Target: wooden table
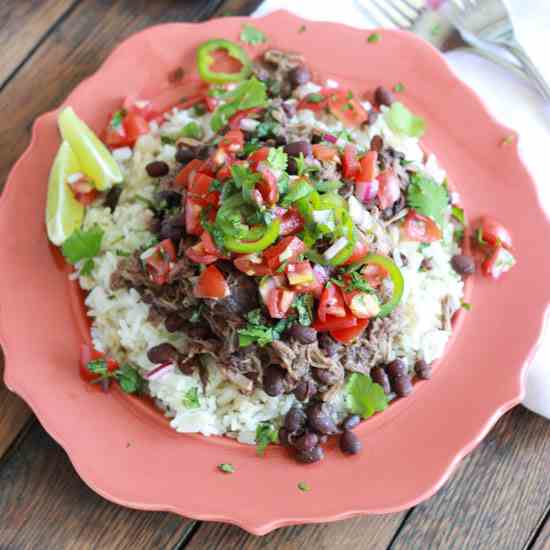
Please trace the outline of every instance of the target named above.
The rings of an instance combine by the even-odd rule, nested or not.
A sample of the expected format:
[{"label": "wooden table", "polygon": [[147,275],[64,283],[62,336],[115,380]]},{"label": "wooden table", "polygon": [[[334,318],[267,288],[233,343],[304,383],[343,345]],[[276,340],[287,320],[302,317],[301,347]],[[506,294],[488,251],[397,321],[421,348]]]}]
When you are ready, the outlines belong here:
[{"label": "wooden table", "polygon": [[[450,480],[434,497],[412,509],[394,515],[365,517],[329,524],[282,528],[260,539],[229,525],[191,521],[168,513],[133,511],[110,503],[93,493],[76,475],[64,451],[47,435],[24,403],[0,384],[0,550],[39,549],[43,550],[168,548],[205,549],[261,548],[371,549],[498,549],[550,550],[550,422],[519,407],[505,415],[476,450],[464,460]],[[3,0],[0,4],[0,172],[0,182],[4,182],[11,166],[28,144],[31,127],[36,116],[55,107],[76,84],[96,70],[114,46],[129,35],[151,24],[170,21],[196,21],[228,13],[249,14],[262,0],[119,0]]]}]

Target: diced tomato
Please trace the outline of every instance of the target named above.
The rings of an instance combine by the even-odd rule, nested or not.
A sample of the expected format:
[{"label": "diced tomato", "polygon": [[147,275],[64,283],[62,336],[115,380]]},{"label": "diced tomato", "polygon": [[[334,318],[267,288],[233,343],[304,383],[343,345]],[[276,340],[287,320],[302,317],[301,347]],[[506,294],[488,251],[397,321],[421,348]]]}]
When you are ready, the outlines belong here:
[{"label": "diced tomato", "polygon": [[333,284],[327,284],[322,292],[318,309],[318,317],[321,322],[325,322],[327,316],[343,318],[347,313],[343,295],[339,287]]},{"label": "diced tomato", "polygon": [[289,264],[286,266],[285,271],[289,282],[291,286],[301,285],[310,285],[316,281],[312,267],[309,261],[306,261]]},{"label": "diced tomato", "polygon": [[258,254],[247,254],[237,257],[233,262],[236,268],[242,272],[250,276],[261,276],[270,275],[274,272],[264,262],[263,258]]},{"label": "diced tomato", "polygon": [[228,122],[230,129],[240,129],[240,124],[243,119],[249,117],[254,114],[262,111],[262,108],[252,108],[250,109],[246,109],[238,112],[231,117]]},{"label": "diced tomato", "polygon": [[259,285],[259,292],[261,296],[264,303],[267,304],[268,299],[270,294],[273,289],[278,288],[285,286],[286,282],[286,278],[284,274],[280,273],[277,273],[273,275],[262,279]]},{"label": "diced tomato", "polygon": [[358,319],[350,313],[346,313],[345,317],[337,317],[329,315],[325,317],[325,321],[322,321],[318,318],[312,325],[313,328],[320,332],[346,329],[354,327],[358,324]]},{"label": "diced tomato", "polygon": [[201,273],[194,289],[194,296],[199,298],[220,299],[224,298],[230,295],[230,289],[223,275],[217,267],[210,265]]},{"label": "diced tomato", "polygon": [[87,367],[88,363],[95,360],[102,359],[106,361],[108,372],[115,372],[119,367],[118,363],[114,359],[106,357],[104,353],[97,351],[87,344],[81,344],[80,349],[80,355],[79,364],[81,377],[86,381],[90,382],[98,379],[100,375],[93,374]]},{"label": "diced tomato", "polygon": [[204,197],[210,192],[210,188],[211,184],[215,179],[205,174],[197,174],[190,182],[188,188],[190,194],[195,196]]},{"label": "diced tomato", "polygon": [[377,298],[372,294],[358,290],[354,290],[350,292],[343,292],[345,302],[353,315],[359,319],[369,319],[376,316],[380,311],[380,305]]},{"label": "diced tomato", "polygon": [[367,264],[362,271],[363,278],[367,281],[370,286],[374,288],[378,288],[382,283],[384,279],[389,275],[384,268],[379,265],[375,264]]},{"label": "diced tomato", "polygon": [[332,161],[338,158],[338,151],[336,147],[330,146],[321,143],[312,145],[312,151],[313,155],[317,160],[324,161]]},{"label": "diced tomato", "polygon": [[[327,95],[331,92],[331,89],[324,89],[319,92],[315,93],[306,95],[298,104],[297,109],[299,110],[304,109],[308,109],[312,111],[317,112],[324,110],[328,104],[328,99]],[[318,95],[322,96],[321,101],[309,101],[310,96],[318,96]]]},{"label": "diced tomato", "polygon": [[184,166],[175,179],[175,184],[181,187],[187,188],[191,179],[194,178],[195,175],[202,166],[204,162],[198,159],[194,159]]},{"label": "diced tomato", "polygon": [[204,98],[204,102],[208,112],[212,112],[215,111],[219,103],[218,99],[215,98],[208,95],[207,94]]},{"label": "diced tomato", "polygon": [[200,238],[206,253],[214,255],[218,257],[218,258],[222,258],[223,256],[219,249],[217,247],[211,235],[208,231],[203,231]]},{"label": "diced tomato", "polygon": [[149,121],[157,119],[160,114],[153,106],[152,102],[148,100],[139,99],[136,95],[130,95],[125,98],[123,102],[122,109],[127,112],[131,112],[136,114],[142,117],[146,120]]},{"label": "diced tomato", "polygon": [[203,231],[201,223],[201,213],[204,206],[204,203],[198,199],[187,196],[185,202],[185,226],[187,234],[200,236]]},{"label": "diced tomato", "polygon": [[378,173],[377,163],[378,153],[375,151],[368,151],[359,161],[360,166],[360,170],[357,175],[356,182],[368,182],[372,181],[377,177]]},{"label": "diced tomato", "polygon": [[242,131],[238,129],[230,130],[225,134],[220,143],[220,147],[227,152],[235,154],[243,149],[244,143],[244,135]]},{"label": "diced tomato", "polygon": [[248,158],[249,163],[252,170],[256,170],[259,163],[267,160],[269,153],[270,147],[261,147],[261,148],[251,153]]},{"label": "diced tomato", "polygon": [[482,274],[493,279],[498,279],[502,275],[508,271],[515,265],[516,261],[514,257],[508,249],[503,246],[497,246],[491,253],[489,257],[482,263]]},{"label": "diced tomato", "polygon": [[509,232],[501,223],[489,217],[483,217],[480,222],[479,227],[483,240],[493,247],[503,246],[504,247],[510,249],[512,248],[512,240]]},{"label": "diced tomato", "polygon": [[400,188],[399,180],[393,171],[387,169],[380,173],[377,178],[379,185],[378,196],[380,203],[380,208],[385,209],[391,207],[399,198],[401,193]]},{"label": "diced tomato", "polygon": [[264,201],[269,205],[273,205],[277,202],[279,194],[277,184],[277,179],[271,171],[267,169],[263,169],[260,171],[262,178],[258,183],[257,186],[262,196]]},{"label": "diced tomato", "polygon": [[292,288],[298,293],[311,293],[316,299],[320,299],[322,294],[323,289],[328,279],[328,275],[323,267],[319,265],[315,265],[312,270],[314,279],[311,283],[306,284],[296,285]]},{"label": "diced tomato", "polygon": [[360,164],[357,155],[357,151],[355,146],[351,144],[347,144],[344,149],[343,160],[343,174],[345,178],[351,179],[355,178],[358,174],[360,170]]},{"label": "diced tomato", "polygon": [[295,296],[295,292],[283,287],[281,287],[272,289],[268,296],[266,304],[268,310],[271,317],[279,319],[286,317],[287,314],[293,302]]},{"label": "diced tomato", "polygon": [[[205,265],[213,263],[219,259],[218,255],[211,254],[207,251],[205,246],[203,242],[200,242],[186,249],[185,253],[188,258],[195,263],[200,264],[205,264]],[[205,230],[203,234],[207,233]]]},{"label": "diced tomato", "polygon": [[369,323],[369,319],[358,319],[356,325],[350,328],[341,329],[337,330],[330,330],[330,335],[336,340],[344,344],[348,344],[352,342],[358,338],[364,332],[367,327]]},{"label": "diced tomato", "polygon": [[286,209],[277,207],[276,212],[277,217],[281,220],[281,226],[280,230],[282,236],[290,235],[291,234],[296,233],[302,230],[304,226],[304,221],[297,209],[293,208]]},{"label": "diced tomato", "polygon": [[143,116],[133,112],[128,112],[123,119],[122,124],[124,128],[129,145],[133,146],[138,138],[142,135],[149,133],[149,124]]},{"label": "diced tomato", "polygon": [[90,180],[83,175],[76,181],[68,183],[77,201],[78,201],[85,206],[89,205],[96,200],[99,194],[92,184]]},{"label": "diced tomato", "polygon": [[345,126],[357,128],[364,122],[367,120],[367,113],[360,103],[359,101],[350,96],[351,92],[344,92],[342,89],[329,94],[328,106],[332,114],[342,122]]},{"label": "diced tomato", "polygon": [[117,148],[131,145],[127,137],[123,126],[114,127],[110,122],[105,131],[103,139],[107,146],[111,148]]},{"label": "diced tomato", "polygon": [[176,257],[176,253],[174,245],[171,239],[165,239],[155,246],[151,254],[149,254],[145,260],[146,268],[152,281],[158,285],[162,285],[166,283],[173,263]]},{"label": "diced tomato", "polygon": [[429,218],[418,213],[414,210],[410,210],[405,219],[403,229],[408,239],[426,243],[430,243],[441,239],[442,235],[441,231],[434,221]]},{"label": "diced tomato", "polygon": [[351,255],[342,265],[350,265],[361,260],[368,254],[369,250],[368,246],[362,239],[357,239],[355,246]]},{"label": "diced tomato", "polygon": [[276,244],[266,249],[263,254],[267,264],[271,269],[275,270],[284,262],[294,262],[306,249],[305,244],[298,237],[292,236],[287,236],[282,239]]}]

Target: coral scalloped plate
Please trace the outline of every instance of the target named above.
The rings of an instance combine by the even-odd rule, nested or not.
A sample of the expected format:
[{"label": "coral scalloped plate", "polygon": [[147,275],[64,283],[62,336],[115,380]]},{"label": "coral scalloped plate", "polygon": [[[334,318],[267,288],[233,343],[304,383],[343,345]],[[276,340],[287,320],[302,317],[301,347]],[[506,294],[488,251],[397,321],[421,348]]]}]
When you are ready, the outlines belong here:
[{"label": "coral scalloped plate", "polygon": [[[5,384],[27,401],[50,434],[63,446],[82,479],[99,494],[120,504],[141,509],[169,511],[199,519],[231,522],[260,535],[282,525],[336,520],[363,513],[386,513],[405,509],[432,495],[444,482],[462,457],[474,448],[501,415],[521,400],[523,372],[539,341],[550,297],[550,226],[539,201],[534,183],[519,159],[516,144],[502,146],[501,141],[510,132],[491,118],[478,97],[455,77],[436,49],[409,33],[380,30],[381,41],[367,44],[367,33],[339,24],[306,22],[287,13],[279,12],[253,22],[269,36],[269,43],[250,49],[254,54],[269,46],[303,52],[315,73],[341,81],[359,91],[405,82],[404,102],[427,120],[426,147],[435,152],[459,192],[470,220],[487,213],[496,216],[512,233],[519,264],[497,283],[474,277],[468,292],[473,308],[458,324],[456,334],[431,381],[417,384],[412,395],[361,425],[357,431],[364,444],[364,453],[349,458],[330,447],[322,464],[298,465],[280,447],[269,448],[264,458],[257,458],[253,448],[225,439],[173,433],[164,419],[136,400],[114,391],[107,395],[89,389],[78,376],[79,346],[86,334],[85,309],[76,303],[60,253],[48,241],[43,223],[48,173],[60,141],[56,125],[57,112],[46,113],[36,121],[30,146],[12,170],[0,203],[0,304],[0,332],[6,360]],[[180,65],[193,74],[195,47],[210,37],[237,38],[245,18],[225,18],[199,24],[169,24],[150,28],[128,39],[115,50],[97,73],[77,87],[66,101],[98,132],[125,95],[152,97],[166,90],[168,74]],[[233,463],[237,472],[226,476],[215,468],[221,462]],[[311,485],[311,491],[302,494],[296,486],[301,480]]]}]

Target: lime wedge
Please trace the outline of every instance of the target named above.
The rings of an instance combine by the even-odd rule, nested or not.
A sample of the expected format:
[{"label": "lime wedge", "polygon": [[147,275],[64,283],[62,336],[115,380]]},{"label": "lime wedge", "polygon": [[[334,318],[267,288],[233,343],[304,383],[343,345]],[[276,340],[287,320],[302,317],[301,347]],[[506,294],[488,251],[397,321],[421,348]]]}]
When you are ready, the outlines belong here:
[{"label": "lime wedge", "polygon": [[49,175],[46,212],[46,223],[48,236],[51,242],[59,246],[81,225],[84,215],[84,206],[76,200],[67,182],[67,176],[80,172],[79,163],[68,142],[63,141],[57,153]]},{"label": "lime wedge", "polygon": [[105,190],[110,188],[113,184],[122,182],[123,176],[116,162],[110,152],[94,133],[75,113],[71,107],[67,107],[59,114],[58,123],[63,139],[67,141],[78,158],[83,173],[91,179],[98,190]]}]

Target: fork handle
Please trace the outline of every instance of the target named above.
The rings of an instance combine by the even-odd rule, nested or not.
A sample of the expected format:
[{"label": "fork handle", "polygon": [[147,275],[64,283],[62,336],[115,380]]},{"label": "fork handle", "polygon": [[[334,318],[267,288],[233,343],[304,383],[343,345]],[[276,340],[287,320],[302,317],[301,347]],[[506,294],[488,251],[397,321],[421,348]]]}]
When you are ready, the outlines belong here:
[{"label": "fork handle", "polygon": [[539,91],[546,100],[550,102],[550,85],[522,47],[514,41],[515,42],[504,42],[502,45],[513,55],[519,60],[526,73],[533,81]]}]

